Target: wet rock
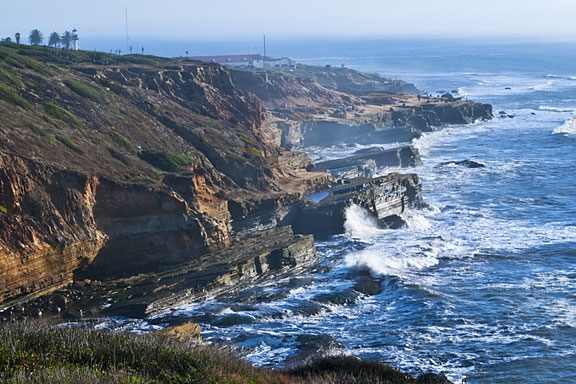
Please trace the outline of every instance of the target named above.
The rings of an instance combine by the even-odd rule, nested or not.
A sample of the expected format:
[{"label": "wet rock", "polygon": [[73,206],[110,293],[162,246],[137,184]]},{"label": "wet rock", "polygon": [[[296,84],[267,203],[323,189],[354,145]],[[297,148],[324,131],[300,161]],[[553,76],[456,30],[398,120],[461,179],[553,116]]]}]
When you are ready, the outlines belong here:
[{"label": "wet rock", "polygon": [[339,179],[365,177],[372,177],[378,168],[383,167],[413,167],[421,165],[421,159],[418,150],[412,146],[407,146],[394,149],[386,150],[382,148],[376,148],[358,151],[355,155],[347,158],[322,162],[318,163],[312,170],[316,172],[322,172],[327,171],[331,173],[334,178]]},{"label": "wet rock", "polygon": [[303,334],[297,336],[296,340],[297,346],[297,354],[288,360],[289,365],[292,362],[300,364],[303,362],[308,362],[321,357],[339,354],[343,347],[343,345],[341,344],[332,337],[328,335],[311,335]]},{"label": "wet rock", "polygon": [[396,214],[393,214],[379,219],[378,222],[382,228],[393,229],[399,229],[405,227],[407,224],[405,220],[400,216]]},{"label": "wet rock", "polygon": [[464,160],[462,161],[453,161],[441,163],[440,166],[453,165],[461,166],[469,168],[482,168],[486,167],[485,164],[470,160]]},{"label": "wet rock", "polygon": [[131,285],[125,289],[124,297],[131,298],[113,303],[106,311],[109,314],[140,318],[164,312],[171,308],[227,292],[233,289],[249,287],[257,281],[294,274],[305,270],[315,264],[318,259],[313,237],[304,235],[295,235],[289,227],[286,227],[257,233],[238,240],[229,248],[203,255],[192,261],[149,275],[144,275],[131,279]]},{"label": "wet rock", "polygon": [[242,315],[238,314],[231,314],[225,315],[219,317],[212,322],[212,325],[223,327],[227,327],[244,324],[253,324],[255,321],[255,319],[249,316]]},{"label": "wet rock", "polygon": [[341,291],[328,293],[316,295],[313,300],[320,303],[327,304],[343,306],[348,306],[353,305],[357,303],[359,298],[359,292],[352,290],[345,290]]},{"label": "wet rock", "polygon": [[290,223],[296,233],[312,234],[318,239],[326,239],[335,234],[344,233],[344,228],[346,209],[351,205],[355,204],[365,209],[378,220],[385,225],[388,219],[391,225],[399,221],[393,216],[398,216],[406,210],[412,208],[420,208],[425,206],[422,198],[420,181],[417,175],[413,174],[404,175],[393,173],[386,176],[373,179],[361,179],[347,180],[341,185],[326,191],[329,195],[318,202],[308,201],[294,214]]},{"label": "wet rock", "polygon": [[414,384],[453,384],[452,382],[448,380],[448,378],[443,375],[434,374],[432,373],[426,373],[428,374],[423,374],[418,376],[415,381]]}]

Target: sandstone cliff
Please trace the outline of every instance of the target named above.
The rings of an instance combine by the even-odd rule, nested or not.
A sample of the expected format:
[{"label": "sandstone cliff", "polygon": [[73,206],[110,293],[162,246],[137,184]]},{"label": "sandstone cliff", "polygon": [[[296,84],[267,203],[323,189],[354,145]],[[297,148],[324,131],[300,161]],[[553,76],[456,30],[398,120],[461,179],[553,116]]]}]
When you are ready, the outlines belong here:
[{"label": "sandstone cliff", "polygon": [[[352,203],[367,207],[383,223],[406,209],[421,204],[420,185],[416,175],[399,175],[334,183],[328,163],[316,168],[306,155],[287,148],[323,139],[326,144],[345,137],[386,138],[425,130],[443,123],[462,123],[491,116],[491,109],[470,102],[438,99],[414,102],[415,95],[390,94],[394,85],[410,92],[410,86],[350,73],[309,70],[303,75],[229,71],[221,66],[141,56],[116,56],[82,51],[66,53],[42,47],[30,47],[5,43],[0,44],[0,267],[0,307],[41,295],[85,278],[107,281],[105,295],[129,279],[141,314],[157,312],[174,303],[192,299],[205,288],[217,291],[235,284],[298,270],[316,260],[312,234],[334,234],[342,230],[343,210]],[[374,153],[347,160],[360,173],[368,161],[415,165],[419,156],[412,150],[399,150],[393,153]],[[340,192],[319,204],[308,203],[306,195],[329,187]],[[310,217],[337,217],[326,229],[307,226]],[[120,302],[115,308],[131,308]],[[359,92],[365,85],[370,94]]]}]

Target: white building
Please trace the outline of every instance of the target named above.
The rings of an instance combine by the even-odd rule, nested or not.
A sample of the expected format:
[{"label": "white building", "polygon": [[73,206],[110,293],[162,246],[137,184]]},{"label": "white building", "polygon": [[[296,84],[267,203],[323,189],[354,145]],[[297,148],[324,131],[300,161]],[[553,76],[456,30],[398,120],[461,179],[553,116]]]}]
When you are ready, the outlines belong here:
[{"label": "white building", "polygon": [[291,58],[272,58],[268,57],[264,58],[261,54],[253,54],[251,55],[247,54],[245,55],[232,55],[210,56],[200,56],[182,57],[181,60],[192,60],[216,63],[223,65],[240,67],[257,68],[293,68],[296,66],[296,62]]}]

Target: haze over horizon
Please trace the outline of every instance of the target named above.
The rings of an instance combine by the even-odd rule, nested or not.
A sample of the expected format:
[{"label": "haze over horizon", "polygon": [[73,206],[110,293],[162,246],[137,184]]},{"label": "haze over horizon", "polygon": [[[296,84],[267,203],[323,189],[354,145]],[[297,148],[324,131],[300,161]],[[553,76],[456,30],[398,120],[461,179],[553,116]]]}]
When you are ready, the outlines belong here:
[{"label": "haze over horizon", "polygon": [[[127,48],[125,8],[128,8],[128,32],[134,48],[146,45],[149,54],[172,54],[182,51],[182,41],[242,41],[242,51],[250,44],[259,46],[264,33],[276,39],[297,39],[305,36],[341,38],[376,37],[384,38],[413,37],[456,38],[513,38],[547,40],[576,40],[576,31],[573,27],[573,16],[576,12],[576,2],[567,0],[551,0],[545,3],[537,0],[512,0],[506,1],[488,0],[473,3],[456,0],[411,0],[400,3],[387,1],[363,0],[354,2],[319,0],[314,2],[299,0],[274,4],[260,0],[204,2],[133,0],[118,1],[114,0],[88,1],[72,5],[67,1],[56,0],[49,2],[32,1],[33,5],[6,1],[2,7],[3,20],[0,29],[0,37],[13,37],[15,32],[22,32],[23,42],[27,42],[28,32],[35,28],[41,29],[46,38],[53,31],[61,32],[75,28],[79,30],[81,48],[102,50]],[[163,44],[174,47],[163,50],[157,48]]]}]

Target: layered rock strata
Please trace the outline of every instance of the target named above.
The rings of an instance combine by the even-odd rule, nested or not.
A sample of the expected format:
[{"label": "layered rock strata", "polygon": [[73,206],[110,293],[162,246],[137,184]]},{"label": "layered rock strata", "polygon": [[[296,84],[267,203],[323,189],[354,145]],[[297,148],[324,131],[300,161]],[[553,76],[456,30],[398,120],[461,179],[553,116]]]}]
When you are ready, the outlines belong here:
[{"label": "layered rock strata", "polygon": [[360,206],[375,217],[382,226],[387,227],[399,225],[400,215],[409,209],[426,207],[422,197],[420,180],[416,174],[403,174],[393,173],[386,176],[373,179],[358,179],[344,180],[342,185],[318,193],[309,197],[308,201],[301,206],[291,223],[296,233],[303,233],[312,234],[318,239],[326,239],[333,235],[344,233],[344,226],[346,219],[346,209],[354,204]]}]

